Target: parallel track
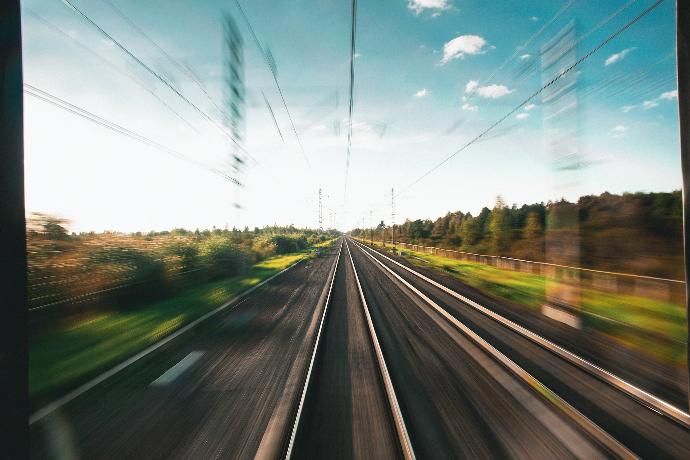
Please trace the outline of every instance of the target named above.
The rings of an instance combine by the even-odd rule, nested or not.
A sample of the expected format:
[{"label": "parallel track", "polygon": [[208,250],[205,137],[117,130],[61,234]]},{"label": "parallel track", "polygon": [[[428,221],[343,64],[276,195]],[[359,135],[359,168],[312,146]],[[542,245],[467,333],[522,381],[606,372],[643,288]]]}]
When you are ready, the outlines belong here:
[{"label": "parallel track", "polygon": [[375,257],[370,254],[369,249],[360,244],[355,242],[356,246],[383,271],[393,277],[421,299],[454,327],[468,338],[493,360],[508,370],[519,380],[536,392],[540,397],[568,419],[578,426],[600,445],[613,455],[619,458],[638,458],[635,454],[605,431],[599,426],[560,397],[553,391],[493,346],[471,329],[452,315],[422,292],[388,267]]},{"label": "parallel track", "polygon": [[[690,414],[668,402],[663,400],[587,360],[518,324],[443,285],[428,277],[394,260],[378,251],[374,251],[376,254],[406,271],[452,296],[495,321],[526,338],[559,357],[621,391],[635,400],[657,412],[663,414],[675,422],[686,428],[690,428]],[[369,248],[356,242],[359,247],[371,252]]]}]

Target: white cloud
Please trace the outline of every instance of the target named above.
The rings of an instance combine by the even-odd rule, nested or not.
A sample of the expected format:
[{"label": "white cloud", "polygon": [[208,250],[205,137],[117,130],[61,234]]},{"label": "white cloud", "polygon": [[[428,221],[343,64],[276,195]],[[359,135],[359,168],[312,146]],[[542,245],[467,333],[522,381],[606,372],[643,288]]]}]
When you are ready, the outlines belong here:
[{"label": "white cloud", "polygon": [[511,93],[515,91],[510,89],[504,85],[497,85],[493,84],[488,86],[479,87],[478,92],[481,97],[489,98],[493,99],[502,97]]},{"label": "white cloud", "polygon": [[494,99],[503,97],[515,91],[510,89],[504,85],[499,85],[493,84],[491,85],[478,87],[476,92],[480,96],[486,98]]},{"label": "white cloud", "polygon": [[478,81],[474,80],[470,80],[466,85],[465,88],[465,92],[468,93],[474,92],[477,88],[479,84],[478,85]]},{"label": "white cloud", "polygon": [[516,119],[521,120],[527,119],[529,116],[529,114],[527,113],[520,113],[516,115]]},{"label": "white cloud", "polygon": [[676,99],[678,96],[678,90],[671,90],[673,91],[669,91],[662,93],[659,97],[659,99],[669,100]]},{"label": "white cloud", "polygon": [[531,16],[529,19],[534,22],[536,22],[540,19],[536,16]]},{"label": "white cloud", "polygon": [[626,126],[622,125],[616,125],[610,132],[610,133],[614,138],[618,138],[623,137],[626,133],[628,129]]},{"label": "white cloud", "polygon": [[[498,85],[494,84],[486,86],[480,86],[478,80],[469,80],[465,87],[465,93],[470,95],[475,93],[484,98],[494,99],[502,97],[514,92],[514,90],[510,89],[504,85]],[[463,95],[462,100],[467,101],[467,97]]]},{"label": "white cloud", "polygon": [[661,93],[658,97],[648,100],[643,101],[640,105],[626,105],[620,108],[625,113],[627,113],[633,110],[633,109],[640,108],[644,110],[648,110],[658,106],[660,101],[667,100],[672,100],[678,97],[678,90],[672,90]]},{"label": "white cloud", "polygon": [[414,96],[416,98],[422,98],[428,95],[430,93],[425,89],[427,88],[423,88],[415,93]]},{"label": "white cloud", "polygon": [[626,48],[619,52],[613,54],[606,59],[604,65],[607,66],[611,65],[615,63],[624,59],[628,53],[634,50],[636,48]]},{"label": "white cloud", "polygon": [[355,58],[357,58],[361,57],[361,54],[360,53],[356,53],[352,56]]},{"label": "white cloud", "polygon": [[462,105],[462,110],[466,111],[475,112],[478,110],[478,106],[469,104],[470,103],[466,103]]},{"label": "white cloud", "polygon": [[520,58],[518,59],[522,60],[526,60],[530,58],[532,56],[529,54],[524,54],[518,57]]},{"label": "white cloud", "polygon": [[455,38],[444,44],[443,51],[443,57],[440,64],[444,64],[454,59],[460,58],[462,59],[466,54],[471,55],[482,54],[485,52],[484,47],[486,44],[486,40],[480,36],[474,35],[463,35]]},{"label": "white cloud", "polygon": [[653,99],[651,100],[647,100],[643,102],[641,106],[643,110],[647,110],[652,108],[658,106],[658,104],[657,99]]},{"label": "white cloud", "polygon": [[536,105],[532,103],[530,103],[526,105],[524,107],[525,112],[526,111],[530,111],[536,107]]},{"label": "white cloud", "polygon": [[[408,8],[413,11],[418,15],[422,13],[425,9],[436,10],[445,10],[450,8],[449,0],[408,0]],[[434,17],[438,16],[438,11],[434,12]]]}]

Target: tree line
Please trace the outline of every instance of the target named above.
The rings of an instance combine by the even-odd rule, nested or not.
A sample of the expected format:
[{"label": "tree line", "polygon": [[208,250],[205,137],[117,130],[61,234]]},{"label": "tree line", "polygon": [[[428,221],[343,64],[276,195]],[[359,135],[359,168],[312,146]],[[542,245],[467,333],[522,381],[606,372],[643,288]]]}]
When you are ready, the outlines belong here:
[{"label": "tree line", "polygon": [[[618,271],[679,279],[684,279],[683,244],[682,195],[680,191],[667,192],[611,194],[607,192],[597,195],[582,196],[575,204],[565,200],[508,206],[502,197],[498,196],[493,208],[484,207],[477,215],[462,211],[450,212],[434,220],[426,219],[408,220],[392,229],[382,221],[375,229],[355,229],[350,234],[368,239],[373,235],[379,242],[385,233],[387,242],[394,231],[397,240],[402,242],[539,261],[572,264],[574,259],[584,268]],[[564,244],[567,240],[576,244]]]},{"label": "tree line", "polygon": [[247,273],[254,264],[272,256],[297,252],[337,236],[334,230],[320,231],[289,226],[269,226],[261,228],[188,230],[179,228],[168,231],[126,233],[116,232],[68,232],[69,221],[47,214],[33,213],[27,220],[29,308],[48,306],[61,311],[82,311],[95,308],[130,308],[145,301],[163,298],[188,287],[201,283],[219,280]]}]

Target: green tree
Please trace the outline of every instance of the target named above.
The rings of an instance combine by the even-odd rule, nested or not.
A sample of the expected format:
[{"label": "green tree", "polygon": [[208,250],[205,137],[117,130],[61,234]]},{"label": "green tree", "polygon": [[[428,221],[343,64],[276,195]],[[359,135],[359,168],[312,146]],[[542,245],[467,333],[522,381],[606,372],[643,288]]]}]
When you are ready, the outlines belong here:
[{"label": "green tree", "polygon": [[529,240],[533,240],[539,238],[543,236],[544,229],[541,220],[539,216],[536,212],[530,212],[527,216],[526,222],[522,232],[524,238]]},{"label": "green tree", "polygon": [[489,220],[489,231],[491,236],[491,240],[494,250],[500,253],[507,250],[510,244],[511,236],[511,225],[509,209],[507,208],[503,198],[499,195],[496,200],[496,203],[491,213]]},{"label": "green tree", "polygon": [[179,266],[181,271],[186,271],[197,268],[199,261],[198,257],[199,253],[197,245],[195,244],[184,241],[174,241],[166,246],[164,249],[165,254],[173,257],[179,261]]},{"label": "green tree", "polygon": [[436,242],[441,241],[445,237],[447,226],[447,222],[444,218],[440,218],[435,221],[432,229],[431,236]]},{"label": "green tree", "polygon": [[481,236],[481,228],[478,220],[469,214],[468,214],[463,221],[461,225],[462,245],[463,248],[468,249],[479,241]]}]

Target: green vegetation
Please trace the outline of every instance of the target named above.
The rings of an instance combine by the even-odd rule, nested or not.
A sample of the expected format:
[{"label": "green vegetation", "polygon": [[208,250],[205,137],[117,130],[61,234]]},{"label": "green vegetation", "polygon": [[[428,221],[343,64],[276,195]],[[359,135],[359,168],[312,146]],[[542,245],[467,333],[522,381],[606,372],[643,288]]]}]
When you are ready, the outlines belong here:
[{"label": "green vegetation", "polygon": [[[500,196],[493,210],[485,207],[477,216],[459,211],[451,212],[434,220],[408,220],[394,229],[397,241],[408,243],[533,260],[604,270],[678,279],[684,279],[682,224],[682,196],[680,190],[668,193],[640,193],[617,195],[606,193],[596,196],[583,196],[575,203],[562,201],[508,207]],[[369,240],[372,236],[380,241],[384,232],[388,241],[393,231],[382,222],[371,233],[369,229],[355,229],[350,234]]]},{"label": "green vegetation", "polygon": [[324,248],[328,247],[334,243],[337,239],[338,238],[332,238],[316,244],[313,246],[316,248]]},{"label": "green vegetation", "polygon": [[[564,201],[508,206],[499,195],[493,209],[484,208],[476,216],[458,211],[433,220],[408,220],[392,229],[382,221],[372,232],[368,229],[355,229],[350,234],[363,240],[389,241],[393,232],[399,242],[491,255],[503,256],[601,270],[683,280],[684,276],[682,225],[682,195],[680,190],[668,193],[627,193],[620,195],[606,193],[596,196],[583,196],[575,203]],[[620,292],[614,293],[581,286],[578,290],[584,324],[611,336],[621,343],[668,363],[681,366],[685,364],[685,351],[687,340],[686,313],[681,301],[663,301]],[[488,265],[404,250],[403,254],[412,263],[447,272],[484,292],[526,308],[537,309],[544,303],[547,287],[550,293],[564,288],[556,281],[539,275],[502,269]]]},{"label": "green vegetation", "polygon": [[[685,366],[687,336],[685,308],[681,305],[632,295],[614,294],[586,288],[579,289],[584,320],[586,325],[602,332],[622,343],[665,363],[677,366]],[[405,249],[399,253],[413,264],[445,272],[467,284],[499,299],[505,299],[518,305],[534,310],[539,310],[544,302],[548,283],[552,283],[552,289],[558,282],[539,275],[503,269],[480,263],[453,259]]]},{"label": "green vegetation", "polygon": [[60,327],[32,336],[30,341],[29,382],[30,399],[34,402],[47,400],[91,378],[168,335],[193,320],[221,305],[234,296],[266,279],[300,260],[313,256],[314,250],[276,256],[256,264],[245,274],[192,287],[174,297],[145,304],[138,304],[124,311],[95,312],[75,320],[61,322]]},{"label": "green vegetation", "polygon": [[60,316],[78,314],[86,311],[127,309],[140,300],[158,300],[173,296],[188,287],[228,277],[244,274],[256,263],[276,255],[297,252],[332,239],[338,234],[334,231],[318,232],[313,230],[290,227],[272,227],[238,230],[221,229],[188,231],[183,229],[159,232],[127,234],[113,232],[69,234],[65,228],[68,222],[49,215],[35,214],[29,219],[27,240],[28,254],[29,308],[49,308]]},{"label": "green vegetation", "polygon": [[292,227],[275,227],[194,231],[176,229],[171,231],[127,234],[113,232],[69,234],[66,220],[43,214],[34,214],[29,218],[27,232],[29,294],[30,322],[29,346],[30,358],[30,396],[33,404],[52,398],[122,361],[233,297],[301,259],[311,257],[322,248],[332,243],[339,234],[335,231],[320,232]]}]

